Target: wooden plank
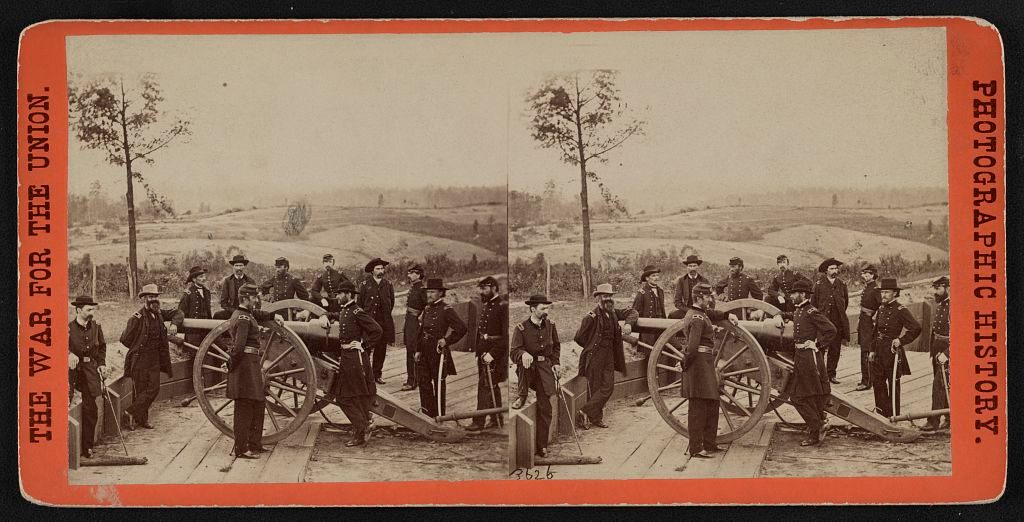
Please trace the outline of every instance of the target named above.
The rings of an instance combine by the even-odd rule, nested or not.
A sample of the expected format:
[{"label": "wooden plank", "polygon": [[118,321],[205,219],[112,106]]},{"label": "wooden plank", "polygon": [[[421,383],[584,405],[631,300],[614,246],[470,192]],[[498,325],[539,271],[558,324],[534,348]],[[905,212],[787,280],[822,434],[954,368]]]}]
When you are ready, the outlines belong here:
[{"label": "wooden plank", "polygon": [[72,470],[78,469],[80,465],[81,441],[81,426],[79,422],[73,414],[69,414],[68,423],[68,446],[69,468]]},{"label": "wooden plank", "polygon": [[320,432],[322,423],[318,421],[309,421],[298,430],[275,446],[257,480],[263,483],[285,483],[302,482],[305,477],[305,472],[314,447],[316,439]]},{"label": "wooden plank", "polygon": [[[661,429],[657,426],[648,426],[647,432],[648,436],[642,441],[640,445],[623,463],[616,472],[625,476],[642,476],[648,473],[677,433],[671,429]],[[663,423],[659,422],[662,428],[667,428]]]},{"label": "wooden plank", "polygon": [[514,463],[510,466],[513,470],[517,468],[531,468],[533,464],[534,453],[536,448],[536,405],[534,401],[518,410],[514,410],[512,416],[515,417],[513,424],[509,431],[514,433],[514,442],[511,446],[514,457]]},{"label": "wooden plank", "polygon": [[654,463],[644,474],[644,478],[669,477],[677,476],[679,472],[674,470],[678,467],[684,466],[689,458],[687,452],[689,440],[672,430],[673,435],[669,442],[658,456]]},{"label": "wooden plank", "polygon": [[752,430],[730,445],[724,456],[715,476],[721,478],[753,478],[759,475],[761,466],[767,454],[775,427],[775,421],[762,421]]},{"label": "wooden plank", "polygon": [[190,475],[210,452],[217,441],[224,436],[216,427],[209,423],[205,423],[186,444],[156,476],[155,483],[173,484],[186,483]]},{"label": "wooden plank", "polygon": [[235,441],[230,437],[221,434],[214,442],[212,446],[188,477],[185,482],[190,483],[219,483],[223,482],[234,459],[230,454]]}]

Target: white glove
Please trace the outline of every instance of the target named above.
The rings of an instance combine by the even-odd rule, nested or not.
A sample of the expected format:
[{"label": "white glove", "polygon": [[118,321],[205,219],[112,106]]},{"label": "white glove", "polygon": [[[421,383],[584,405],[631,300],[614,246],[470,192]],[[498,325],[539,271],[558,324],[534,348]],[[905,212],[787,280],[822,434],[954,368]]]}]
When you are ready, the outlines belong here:
[{"label": "white glove", "polygon": [[295,315],[296,319],[300,321],[307,321],[310,315],[310,311],[306,310],[302,310]]},{"label": "white glove", "polygon": [[782,316],[780,315],[781,316],[776,316],[774,319],[774,325],[776,328],[783,329],[784,327],[784,320]]},{"label": "white glove", "polygon": [[632,333],[632,329],[631,325],[627,323],[623,325],[622,331],[624,335],[628,335]]},{"label": "white glove", "polygon": [[940,364],[946,364],[949,360],[948,356],[944,353],[941,352],[936,355],[936,361]]},{"label": "white glove", "polygon": [[176,335],[178,331],[178,327],[174,324],[170,324],[168,328],[168,334],[172,336]]},{"label": "white glove", "polygon": [[528,353],[524,353],[521,360],[524,367],[525,368],[529,369],[533,363],[534,359],[532,355]]},{"label": "white glove", "polygon": [[780,304],[785,304],[785,300],[783,296],[779,295],[778,297],[777,295],[777,299]]},{"label": "white glove", "polygon": [[328,300],[326,298],[322,298],[321,301],[321,303],[323,307],[327,307],[329,304]]},{"label": "white glove", "polygon": [[330,325],[328,317],[325,315],[318,318],[318,323],[321,328],[325,329],[329,329]]},{"label": "white glove", "polygon": [[493,356],[489,353],[485,353],[482,358],[485,363],[489,364],[494,361],[494,360]]},{"label": "white glove", "polygon": [[731,314],[728,315],[728,320],[732,325],[737,326],[739,325],[739,321],[738,317],[734,314],[729,313]]},{"label": "white glove", "polygon": [[76,354],[69,352],[69,368],[73,370],[76,369],[79,362],[79,358]]},{"label": "white glove", "polygon": [[280,315],[275,314],[274,318],[274,322],[280,326],[284,326],[284,320],[282,316]]}]

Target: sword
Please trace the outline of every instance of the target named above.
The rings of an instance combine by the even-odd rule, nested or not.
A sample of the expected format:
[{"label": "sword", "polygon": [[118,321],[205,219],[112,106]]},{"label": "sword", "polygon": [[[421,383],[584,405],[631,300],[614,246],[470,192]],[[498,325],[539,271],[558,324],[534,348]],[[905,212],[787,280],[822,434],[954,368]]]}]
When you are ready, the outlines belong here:
[{"label": "sword", "polygon": [[569,422],[574,438],[581,456],[584,454],[575,427],[575,419],[568,407],[564,394],[564,390],[560,384],[560,377],[559,373],[555,373],[556,385],[559,389],[560,401],[566,410]]},{"label": "sword", "polygon": [[445,414],[442,408],[442,388],[444,385],[444,378],[443,374],[445,355],[444,350],[438,345],[436,349],[440,352],[440,357],[437,380],[437,414],[441,415]]},{"label": "sword", "polygon": [[114,411],[113,406],[113,402],[110,393],[109,389],[106,385],[104,377],[102,384],[109,404],[112,412],[119,437],[126,455],[126,456],[130,456],[126,446],[120,426],[119,419],[119,415]]},{"label": "sword", "polygon": [[[490,363],[485,363],[486,370],[487,374],[487,380],[489,389],[491,394],[492,402],[492,407],[499,407],[496,393],[493,385],[492,372]],[[497,414],[496,417],[498,426],[503,428],[503,419],[501,414]]]},{"label": "sword", "polygon": [[948,366],[948,361],[946,364],[940,363],[940,374],[942,378],[943,383],[943,387],[947,401],[947,408],[951,407],[950,406],[950,390],[947,376]]},{"label": "sword", "polygon": [[894,417],[898,414],[897,409],[898,370],[900,354],[898,348],[893,352],[895,356],[894,358],[893,371],[891,385],[892,386],[891,393],[892,408],[891,413]]}]

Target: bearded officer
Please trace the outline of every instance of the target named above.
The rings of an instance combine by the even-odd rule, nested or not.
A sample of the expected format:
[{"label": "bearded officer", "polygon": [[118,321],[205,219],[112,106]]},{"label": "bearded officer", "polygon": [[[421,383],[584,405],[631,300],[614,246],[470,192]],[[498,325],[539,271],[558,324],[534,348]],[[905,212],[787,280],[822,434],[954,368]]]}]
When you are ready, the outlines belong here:
[{"label": "bearded officer", "polygon": [[91,296],[78,296],[71,303],[75,310],[75,318],[69,322],[69,391],[72,396],[76,388],[81,392],[82,406],[81,457],[93,457],[94,438],[98,417],[97,398],[103,396],[106,374],[105,358],[106,350],[105,340],[101,326],[94,319],[98,304]]},{"label": "bearded officer", "polygon": [[407,276],[410,282],[410,288],[407,295],[406,308],[403,327],[403,340],[406,351],[406,366],[407,378],[401,389],[403,391],[411,390],[416,388],[416,379],[415,370],[416,366],[415,357],[420,317],[427,303],[426,293],[423,287],[424,270],[420,265],[415,264],[407,270]]},{"label": "bearded officer", "polygon": [[[558,394],[559,385],[556,376],[560,369],[560,342],[555,324],[548,317],[552,302],[545,296],[537,294],[530,297],[525,303],[529,307],[530,315],[527,319],[517,324],[513,330],[510,346],[510,358],[517,364],[519,379],[518,386],[523,397],[531,387],[536,392],[537,422],[535,433],[535,455],[546,458],[552,412],[551,396]],[[523,405],[518,399],[516,409]]]},{"label": "bearded officer", "polygon": [[829,380],[833,384],[838,384],[837,371],[841,352],[842,342],[850,340],[850,333],[849,320],[846,314],[849,301],[848,289],[846,283],[838,277],[839,268],[843,263],[833,258],[828,258],[819,265],[818,270],[825,277],[820,277],[814,284],[810,300],[812,305],[823,313],[837,329],[837,335],[830,345],[822,347],[825,351],[825,357]]},{"label": "bearded officer", "polygon": [[[482,279],[478,284],[481,302],[476,330],[477,340],[475,349],[478,373],[477,402],[477,410],[502,407],[500,384],[506,380],[508,372],[508,304],[501,298],[498,281],[493,277],[489,276]],[[492,414],[490,422],[485,423],[485,416],[475,417],[467,430],[472,431],[501,427],[503,418],[500,414]]]},{"label": "bearded officer", "polygon": [[[605,283],[599,285],[593,293],[597,306],[584,316],[574,338],[575,342],[583,348],[580,357],[580,374],[586,376],[588,389],[588,401],[581,407],[576,419],[577,425],[586,430],[592,425],[603,428],[609,427],[603,420],[603,410],[614,389],[614,371],[625,372],[625,360],[621,336],[630,334],[638,319],[638,312],[631,308],[615,308],[613,285]],[[625,322],[625,326],[618,325],[620,320]]]},{"label": "bearded officer", "polygon": [[690,306],[692,302],[692,289],[698,284],[709,284],[709,280],[699,273],[698,270],[703,261],[697,255],[691,254],[684,260],[687,268],[687,273],[679,277],[676,283],[676,290],[674,301],[675,310],[669,314],[669,317],[679,319],[683,317]]},{"label": "bearded officer", "polygon": [[250,261],[241,254],[237,254],[228,262],[232,267],[232,273],[224,278],[220,282],[220,303],[221,309],[212,316],[217,319],[227,319],[231,317],[232,313],[238,304],[238,291],[244,284],[251,284],[256,285],[255,280],[245,273],[245,269]]},{"label": "bearded officer", "polygon": [[751,298],[759,300],[763,299],[763,294],[756,280],[743,272],[744,268],[744,261],[738,257],[734,257],[729,260],[729,275],[725,278],[719,281],[716,285],[717,290],[721,294],[724,301],[731,301],[739,299]]},{"label": "bearded officer", "polygon": [[795,305],[794,312],[781,312],[780,319],[787,321],[792,321],[794,326],[793,339],[795,345],[793,378],[789,381],[791,402],[807,425],[807,437],[801,442],[801,446],[818,445],[824,438],[824,408],[831,391],[828,375],[823,355],[819,347],[829,346],[837,334],[836,328],[825,315],[811,304],[808,298],[812,291],[812,286],[808,281],[798,280],[791,286],[789,298]]},{"label": "bearded officer", "polygon": [[[948,277],[944,276],[934,281],[932,285],[934,290],[935,306],[934,318],[932,322],[932,335],[929,353],[931,358],[933,370],[932,401],[932,410],[945,409],[949,408],[948,397],[950,342],[950,308],[949,281]],[[925,431],[933,431],[937,429],[946,429],[950,427],[950,417],[947,413],[940,425],[940,416],[929,417],[925,424],[921,429]]]},{"label": "bearded officer", "polygon": [[[428,302],[423,312],[415,357],[418,365],[416,373],[419,384],[421,407],[426,414],[432,418],[445,414],[445,376],[456,374],[456,369],[450,353],[450,346],[462,339],[467,331],[466,325],[451,306],[443,301],[446,290],[442,279],[428,278],[424,287]],[[442,354],[444,355],[444,368],[440,369]],[[440,401],[440,412],[437,406]]]},{"label": "bearded officer", "polygon": [[865,283],[861,297],[857,328],[858,343],[861,351],[861,379],[854,391],[861,391],[871,388],[871,366],[868,356],[870,352],[875,318],[881,300],[879,291],[877,287],[877,270],[874,266],[869,264],[861,270],[861,276]]},{"label": "bearded officer", "polygon": [[[790,262],[788,256],[780,254],[777,258],[777,264],[779,271],[773,278],[763,300],[772,304],[784,312],[794,312],[795,306],[790,297],[790,293],[793,286],[798,280],[807,280],[804,276],[790,269],[789,266]],[[807,284],[810,285],[809,279]]]},{"label": "bearded officer", "polygon": [[[124,412],[124,424],[130,431],[137,426],[149,429],[155,428],[149,421],[149,408],[159,393],[161,372],[172,376],[171,364],[168,343],[168,335],[176,335],[179,326],[183,323],[184,315],[178,308],[162,309],[159,297],[160,293],[156,284],[146,284],[139,293],[139,298],[144,306],[130,317],[119,341],[129,349],[125,357],[124,375],[132,378],[134,394],[132,403]],[[171,321],[170,326],[165,326],[163,321]]]},{"label": "bearded officer", "polygon": [[[904,347],[915,340],[921,332],[921,326],[908,309],[897,301],[900,289],[895,278],[882,278],[879,287],[881,302],[878,310],[869,359],[872,364],[872,376],[876,410],[887,419],[899,414],[899,380],[901,376],[911,374]],[[900,361],[896,367],[897,356]],[[895,381],[893,378],[895,365]],[[893,407],[895,401],[895,412]]]},{"label": "bearded officer", "polygon": [[318,303],[329,312],[337,312],[339,309],[337,298],[338,289],[340,284],[350,281],[348,277],[334,268],[335,262],[333,255],[327,252],[322,259],[324,271],[317,275],[311,287],[312,300]]},{"label": "bearded officer", "polygon": [[263,283],[259,289],[262,294],[269,296],[269,300],[273,302],[290,299],[309,300],[309,294],[299,279],[289,274],[290,264],[289,259],[282,257],[275,259],[275,276]]},{"label": "bearded officer", "polygon": [[711,285],[697,284],[692,291],[692,304],[684,316],[682,328],[686,341],[683,359],[679,364],[683,372],[680,385],[681,397],[688,399],[687,427],[689,436],[688,454],[696,458],[711,458],[710,454],[719,451],[717,444],[717,434],[720,394],[713,352],[715,327],[711,322],[726,319],[737,325],[737,319],[735,315],[715,310],[715,299]]},{"label": "bearded officer", "polygon": [[368,346],[372,353],[373,376],[377,384],[383,384],[382,375],[388,345],[395,344],[395,327],[392,313],[395,301],[395,293],[392,283],[384,277],[386,268],[390,263],[379,258],[375,258],[365,265],[364,272],[371,274],[360,283],[357,304],[366,311],[383,328],[383,335],[375,345]]},{"label": "bearded officer", "polygon": [[383,332],[379,324],[366,312],[356,304],[355,297],[357,290],[352,282],[348,281],[338,284],[337,295],[339,306],[339,312],[330,312],[319,320],[322,327],[329,328],[329,321],[336,321],[339,326],[339,340],[341,350],[339,356],[339,371],[329,395],[336,397],[339,405],[352,424],[353,430],[353,438],[344,444],[348,447],[360,446],[366,443],[369,434],[371,401],[376,393],[376,386],[374,382],[370,357],[363,347],[375,344]]},{"label": "bearded officer", "polygon": [[231,454],[237,458],[252,459],[264,450],[261,445],[265,411],[265,383],[261,365],[260,340],[261,323],[273,319],[279,326],[284,324],[281,316],[258,310],[259,298],[258,289],[255,285],[245,284],[238,290],[238,306],[232,314],[229,330],[233,343],[229,355],[226,397],[234,401],[234,417],[233,422],[234,444]]},{"label": "bearded officer", "polygon": [[[664,290],[657,285],[660,280],[660,269],[652,265],[646,265],[643,270],[640,279],[640,286],[634,299],[633,308],[642,318],[666,318]],[[651,333],[640,333],[639,341],[649,346],[654,345],[660,334],[653,332]],[[644,352],[649,355],[649,348]]]}]

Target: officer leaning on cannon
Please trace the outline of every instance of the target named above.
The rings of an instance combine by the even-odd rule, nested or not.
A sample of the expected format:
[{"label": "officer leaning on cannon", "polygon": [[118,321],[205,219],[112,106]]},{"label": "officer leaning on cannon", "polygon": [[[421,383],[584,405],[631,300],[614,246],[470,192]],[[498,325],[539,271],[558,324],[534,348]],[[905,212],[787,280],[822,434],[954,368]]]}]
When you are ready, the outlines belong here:
[{"label": "officer leaning on cannon", "polygon": [[[149,429],[153,428],[148,419],[149,408],[159,393],[161,371],[171,377],[172,371],[168,343],[168,335],[175,335],[184,318],[184,314],[178,308],[162,309],[159,299],[159,290],[156,284],[146,284],[139,293],[139,298],[144,306],[130,317],[120,339],[121,343],[129,349],[125,357],[124,375],[132,378],[134,394],[132,405],[124,411],[124,423],[130,431],[137,426]],[[171,325],[167,328],[163,321],[170,321]]]},{"label": "officer leaning on cannon", "polygon": [[876,411],[887,419],[899,413],[900,377],[911,373],[905,354],[904,347],[915,340],[921,332],[922,328],[910,311],[897,301],[900,289],[895,278],[882,278],[879,287],[881,302],[877,314],[869,358],[872,365],[872,374]]},{"label": "officer leaning on cannon", "polygon": [[376,392],[370,355],[363,347],[375,345],[383,333],[380,325],[365,311],[356,304],[355,297],[357,290],[352,282],[346,281],[339,284],[337,288],[338,311],[319,317],[320,325],[326,329],[331,321],[337,322],[339,326],[340,353],[338,358],[339,370],[332,389],[328,391],[328,400],[337,398],[337,402],[351,423],[353,430],[353,438],[345,443],[348,448],[365,444],[369,434],[371,401]]},{"label": "officer leaning on cannon", "polygon": [[[588,401],[581,407],[576,420],[577,426],[587,430],[591,425],[603,428],[609,427],[603,420],[603,410],[614,389],[614,371],[625,372],[625,360],[621,336],[630,334],[639,316],[636,310],[629,308],[615,308],[613,285],[605,283],[598,286],[593,295],[597,303],[596,307],[584,316],[574,338],[575,342],[583,348],[579,360],[579,373],[587,378],[588,394]],[[618,320],[626,321],[624,327],[619,327]]]},{"label": "officer leaning on cannon", "polygon": [[684,315],[682,329],[686,339],[684,358],[679,364],[683,372],[680,385],[681,397],[688,399],[689,405],[687,420],[689,438],[688,453],[695,458],[711,458],[710,454],[720,450],[716,443],[718,426],[720,393],[714,360],[713,347],[715,327],[711,322],[726,319],[736,325],[738,319],[735,315],[715,310],[715,299],[711,285],[699,284],[693,288],[691,305]]},{"label": "officer leaning on cannon", "polygon": [[[487,276],[478,283],[480,291],[481,303],[476,331],[477,335],[475,351],[477,359],[478,378],[477,397],[477,410],[501,407],[502,403],[500,384],[506,380],[508,372],[508,304],[500,297],[498,281],[493,277]],[[490,422],[485,424],[485,416],[475,417],[467,430],[476,431],[502,426],[502,414],[492,414]]]},{"label": "officer leaning on cannon", "polygon": [[[932,325],[930,349],[933,371],[932,400],[932,410],[945,409],[949,408],[949,397],[950,313],[949,279],[944,276],[931,283],[935,292],[934,296],[936,305]],[[940,416],[929,417],[922,429],[926,431],[950,428],[950,417],[946,413],[944,421],[940,424]]]},{"label": "officer leaning on cannon", "polygon": [[416,263],[407,270],[407,276],[410,282],[410,288],[407,295],[406,308],[403,327],[403,339],[406,351],[406,380],[401,389],[403,391],[411,390],[416,388],[416,364],[415,359],[420,317],[427,303],[426,293],[423,287],[424,269]]},{"label": "officer leaning on cannon", "polygon": [[234,443],[232,454],[237,458],[249,459],[258,458],[254,455],[263,451],[261,443],[265,410],[265,385],[262,371],[259,336],[261,327],[259,322],[273,320],[280,325],[284,324],[281,316],[258,310],[259,297],[256,285],[246,284],[238,290],[238,306],[232,314],[230,331],[233,344],[229,355],[226,397],[234,401],[234,419],[233,423]]},{"label": "officer leaning on cannon", "polygon": [[[658,284],[660,277],[660,269],[652,265],[646,265],[643,270],[640,279],[641,285],[634,298],[633,308],[641,317],[648,318],[666,318],[665,301],[665,292]],[[649,346],[653,346],[657,340],[659,333],[654,332],[640,334],[639,341]],[[649,350],[644,352],[649,355]]]},{"label": "officer leaning on cannon", "polygon": [[82,419],[81,456],[91,457],[98,414],[96,398],[102,396],[106,371],[105,361],[106,347],[102,327],[93,319],[98,305],[91,296],[78,296],[70,303],[75,309],[75,318],[69,322],[69,396],[72,396],[76,388],[82,393]]},{"label": "officer leaning on cannon", "polygon": [[[416,373],[419,385],[421,405],[422,410],[431,418],[444,415],[445,403],[445,376],[456,374],[456,369],[450,354],[450,346],[458,342],[467,333],[467,327],[452,307],[445,303],[443,299],[447,289],[442,279],[428,278],[424,287],[428,302],[423,313],[416,348],[415,359],[417,363]],[[444,366],[440,366],[443,358]]]},{"label": "officer leaning on cannon", "polygon": [[245,273],[245,269],[249,262],[243,254],[237,254],[228,262],[232,267],[232,273],[224,278],[220,282],[220,304],[221,310],[214,314],[214,319],[228,319],[238,304],[238,291],[243,285],[248,284],[256,285],[256,281]]},{"label": "officer leaning on cannon", "polygon": [[818,445],[824,438],[824,407],[831,390],[826,364],[820,347],[829,346],[837,334],[836,328],[824,314],[810,303],[808,298],[813,288],[807,280],[798,280],[792,286],[789,297],[795,305],[794,312],[781,312],[780,319],[794,323],[793,340],[795,345],[793,378],[789,382],[789,393],[792,403],[807,425],[807,437],[801,442],[801,446]]},{"label": "officer leaning on cannon", "polygon": [[326,253],[322,259],[324,271],[317,275],[311,287],[311,301],[316,302],[329,312],[337,312],[339,308],[337,297],[339,285],[350,281],[348,277],[334,268],[335,261],[332,254]]},{"label": "officer leaning on cannon", "polygon": [[552,302],[543,295],[533,295],[524,303],[529,307],[530,315],[527,319],[517,324],[513,331],[510,346],[510,357],[517,365],[519,397],[511,407],[518,409],[524,405],[528,389],[532,388],[536,391],[537,423],[535,434],[535,453],[539,456],[546,457],[552,410],[550,397],[558,393],[559,385],[556,377],[560,368],[560,342],[555,324],[547,318]]},{"label": "officer leaning on cannon", "polygon": [[[210,290],[206,287],[207,275],[207,269],[195,265],[190,270],[186,282],[186,287],[178,306],[186,319],[212,319]],[[197,347],[201,344],[207,333],[207,331],[184,328],[185,341]],[[194,360],[196,352],[188,349],[188,359],[190,363]]]}]

